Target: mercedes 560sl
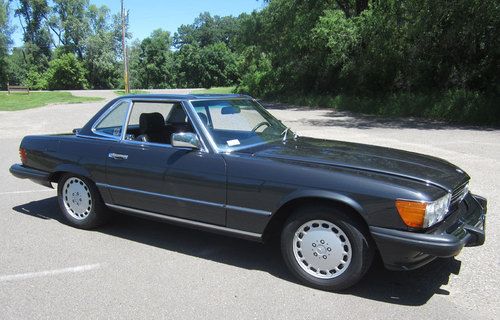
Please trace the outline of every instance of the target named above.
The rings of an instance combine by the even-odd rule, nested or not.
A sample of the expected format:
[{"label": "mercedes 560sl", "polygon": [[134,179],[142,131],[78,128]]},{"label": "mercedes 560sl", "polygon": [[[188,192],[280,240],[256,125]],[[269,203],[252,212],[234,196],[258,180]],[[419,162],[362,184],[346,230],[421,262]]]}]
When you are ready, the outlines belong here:
[{"label": "mercedes 560sl", "polygon": [[275,240],[280,242],[283,259],[292,274],[307,285],[324,290],[342,290],[357,283],[367,271],[375,255],[379,255],[387,268],[394,270],[408,270],[420,267],[438,257],[453,257],[465,247],[483,245],[487,200],[471,193],[468,188],[470,177],[458,167],[442,159],[406,151],[362,144],[299,137],[273,116],[252,97],[244,95],[135,95],[121,97],[109,102],[83,127],[68,134],[25,136],[20,145],[21,163],[12,165],[10,172],[18,178],[27,179],[48,187],[56,183],[60,208],[69,225],[85,229],[95,228],[107,221],[113,212],[120,212],[262,242]]}]

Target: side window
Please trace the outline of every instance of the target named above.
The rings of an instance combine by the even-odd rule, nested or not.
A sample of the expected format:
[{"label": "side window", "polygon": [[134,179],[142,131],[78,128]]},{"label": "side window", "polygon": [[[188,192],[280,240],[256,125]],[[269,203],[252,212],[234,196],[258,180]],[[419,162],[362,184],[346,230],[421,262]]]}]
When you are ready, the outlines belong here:
[{"label": "side window", "polygon": [[169,125],[168,119],[170,119],[174,113],[179,113],[175,110],[179,109],[183,112],[182,106],[178,103],[172,102],[138,101],[140,102],[134,102],[126,131],[125,139],[159,144],[170,144],[172,133],[177,132],[177,128]]},{"label": "side window", "polygon": [[127,115],[129,103],[128,101],[124,101],[117,106],[109,113],[96,125],[94,130],[96,133],[113,136],[120,137],[121,135],[123,126]]},{"label": "side window", "polygon": [[139,126],[140,115],[144,113],[160,113],[163,117],[163,119],[167,119],[167,118],[175,104],[174,103],[158,102],[135,102],[133,105],[128,125],[129,125],[129,128],[135,126]]}]

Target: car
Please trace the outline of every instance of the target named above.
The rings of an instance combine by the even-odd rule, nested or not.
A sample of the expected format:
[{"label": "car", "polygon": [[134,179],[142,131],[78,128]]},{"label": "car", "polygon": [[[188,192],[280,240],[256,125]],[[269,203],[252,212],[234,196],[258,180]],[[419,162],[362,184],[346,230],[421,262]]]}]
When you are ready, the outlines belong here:
[{"label": "car", "polygon": [[21,163],[12,165],[10,172],[18,178],[27,179],[48,187],[57,184],[58,202],[68,225],[88,230],[97,227],[119,212],[261,242],[279,241],[284,261],[291,273],[306,285],[323,290],[338,291],[350,287],[359,281],[368,270],[375,255],[379,256],[387,268],[393,270],[410,270],[420,267],[437,258],[455,256],[466,246],[478,246],[484,243],[487,200],[468,191],[470,176],[455,165],[435,157],[384,147],[330,140],[322,140],[299,136],[268,112],[258,101],[246,95],[136,95],[119,97],[109,102],[83,127],[67,134],[25,136],[19,148]]}]

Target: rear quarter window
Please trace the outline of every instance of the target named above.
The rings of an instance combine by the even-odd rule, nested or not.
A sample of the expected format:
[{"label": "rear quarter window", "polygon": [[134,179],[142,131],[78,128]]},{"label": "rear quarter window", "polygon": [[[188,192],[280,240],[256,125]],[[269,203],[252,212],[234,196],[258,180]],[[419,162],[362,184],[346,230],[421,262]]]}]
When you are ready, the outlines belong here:
[{"label": "rear quarter window", "polygon": [[101,134],[115,136],[120,136],[122,132],[123,126],[127,115],[129,103],[128,101],[122,102],[111,111],[103,118],[100,121],[94,128],[94,132]]}]

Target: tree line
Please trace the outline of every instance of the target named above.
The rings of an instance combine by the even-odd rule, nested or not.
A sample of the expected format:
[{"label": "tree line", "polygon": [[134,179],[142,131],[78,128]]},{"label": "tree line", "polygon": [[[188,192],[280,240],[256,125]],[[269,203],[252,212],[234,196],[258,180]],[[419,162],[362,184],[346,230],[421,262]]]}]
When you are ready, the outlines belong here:
[{"label": "tree line", "polygon": [[[182,25],[173,35],[161,29],[155,30],[146,39],[132,41],[129,46],[131,86],[137,88],[237,86],[238,90],[260,96],[293,94],[382,96],[413,94],[450,93],[455,99],[490,96],[498,97],[500,90],[500,3],[496,0],[466,0],[444,1],[422,0],[271,0],[260,10],[238,16],[219,17],[204,13],[199,15],[192,24]],[[114,88],[122,86],[121,72],[120,17],[104,6],[97,7],[85,0],[19,0],[16,8],[9,1],[1,0],[0,27],[2,32],[0,40],[0,85],[4,86],[6,82],[21,83],[37,88],[59,89],[78,88]],[[9,10],[21,22],[24,44],[11,50]]]},{"label": "tree line", "polygon": [[[22,0],[16,2],[0,0],[0,28],[2,32],[0,38],[0,87],[5,88],[7,83],[29,86],[33,89],[106,89],[123,87],[123,71],[121,38],[122,34],[120,14],[112,13],[107,6],[97,6],[86,0]],[[202,13],[191,25],[182,25],[174,35],[161,29],[154,30],[151,35],[141,40],[134,40],[128,46],[130,80],[133,88],[211,87],[236,85],[239,81],[238,68],[238,54],[232,44],[237,28],[238,18],[213,16],[208,13]],[[18,19],[23,37],[23,46],[11,48],[13,31],[12,18]],[[126,36],[130,43],[133,35],[127,31]]]},{"label": "tree line", "polygon": [[395,92],[446,90],[454,88],[476,90],[483,92],[498,92],[500,88],[500,2],[493,0],[456,0],[451,2],[427,0],[334,0],[312,1],[274,0],[261,12],[241,16],[242,23],[240,44],[247,67],[242,74],[243,83],[251,91],[320,92],[336,93],[340,92],[369,94]]}]

